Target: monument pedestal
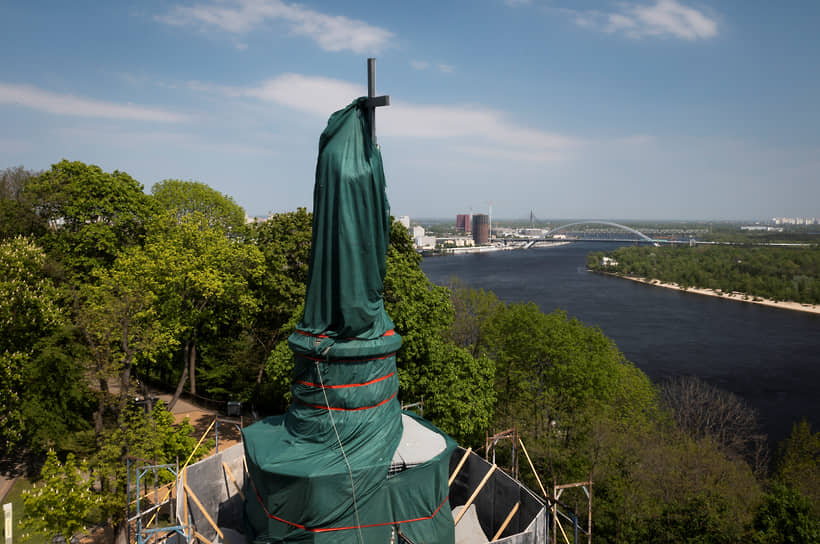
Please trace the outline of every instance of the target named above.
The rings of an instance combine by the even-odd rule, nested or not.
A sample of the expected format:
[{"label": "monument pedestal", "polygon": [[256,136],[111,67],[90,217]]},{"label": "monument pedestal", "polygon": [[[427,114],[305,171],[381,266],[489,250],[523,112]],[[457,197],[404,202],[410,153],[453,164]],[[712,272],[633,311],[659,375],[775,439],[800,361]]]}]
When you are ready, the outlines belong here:
[{"label": "monument pedestal", "polygon": [[402,414],[396,395],[398,389],[395,356],[402,338],[392,333],[372,340],[337,341],[296,333],[288,340],[295,354],[293,401],[287,414],[268,418],[244,429],[244,445],[249,477],[245,514],[249,542],[357,543],[388,542],[397,527],[414,542],[452,544],[454,531],[448,498],[449,458],[457,444],[427,421],[408,413]]}]

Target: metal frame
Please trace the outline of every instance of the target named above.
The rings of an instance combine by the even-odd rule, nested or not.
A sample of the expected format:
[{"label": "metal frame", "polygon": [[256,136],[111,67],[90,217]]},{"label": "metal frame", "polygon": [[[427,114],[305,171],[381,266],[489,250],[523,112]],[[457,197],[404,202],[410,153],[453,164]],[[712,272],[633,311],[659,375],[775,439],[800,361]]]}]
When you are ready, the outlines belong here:
[{"label": "metal frame", "polygon": [[[158,513],[161,507],[166,504],[172,504],[172,519],[176,519],[173,512],[173,499],[169,498],[159,505],[158,471],[164,469],[170,471],[174,477],[174,486],[178,477],[179,471],[178,463],[172,464],[142,465],[134,464],[136,475],[135,483],[136,487],[135,493],[136,511],[134,516],[130,517],[131,489],[131,474],[132,458],[127,458],[127,486],[126,521],[129,533],[130,533],[131,522],[136,521],[136,538],[137,544],[148,544],[153,541],[158,542],[167,538],[174,533],[183,537],[186,542],[190,542],[188,534],[189,527],[180,524],[152,528],[143,526],[143,516],[155,511]],[[154,495],[156,504],[143,512],[141,502],[141,483],[144,477],[151,473],[154,477]],[[127,541],[131,542],[130,534]]]},{"label": "metal frame", "polygon": [[517,445],[519,441],[519,434],[516,426],[490,436],[485,436],[485,460],[490,461],[490,455],[492,452],[492,464],[496,464],[495,450],[498,443],[503,440],[509,439],[511,446],[511,464],[510,473],[514,479],[518,480],[520,475],[519,469]]}]

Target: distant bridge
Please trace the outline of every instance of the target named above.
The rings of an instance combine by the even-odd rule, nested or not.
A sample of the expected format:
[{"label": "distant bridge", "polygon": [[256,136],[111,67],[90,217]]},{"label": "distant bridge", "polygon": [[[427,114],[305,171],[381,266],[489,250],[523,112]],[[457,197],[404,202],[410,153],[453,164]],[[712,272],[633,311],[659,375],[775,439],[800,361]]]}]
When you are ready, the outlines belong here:
[{"label": "distant bridge", "polygon": [[645,241],[652,243],[657,243],[658,241],[653,239],[639,231],[630,227],[610,221],[588,220],[570,223],[560,226],[551,230],[544,235],[545,237],[549,237],[558,232],[572,226],[591,224],[596,224],[612,226],[635,234]]}]

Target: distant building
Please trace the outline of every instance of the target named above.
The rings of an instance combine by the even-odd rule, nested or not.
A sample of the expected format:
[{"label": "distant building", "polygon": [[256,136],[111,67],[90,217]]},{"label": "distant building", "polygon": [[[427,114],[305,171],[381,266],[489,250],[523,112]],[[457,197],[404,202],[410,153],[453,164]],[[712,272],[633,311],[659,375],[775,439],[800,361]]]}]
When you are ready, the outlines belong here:
[{"label": "distant building", "polygon": [[739,230],[752,231],[756,231],[777,232],[783,232],[784,229],[781,227],[776,227],[761,225],[750,225],[748,226],[741,226]]},{"label": "distant building", "polygon": [[489,242],[489,216],[485,214],[477,214],[472,216],[472,231],[474,243],[477,245],[486,244]]},{"label": "distant building", "polygon": [[434,249],[436,245],[436,238],[433,236],[426,236],[424,227],[418,226],[413,226],[411,231],[415,247],[418,249]]},{"label": "distant building", "polygon": [[403,226],[409,230],[410,228],[410,217],[406,215],[405,215],[398,217],[398,220]]},{"label": "distant building", "polygon": [[436,246],[449,247],[470,247],[474,245],[473,239],[469,237],[465,237],[455,236],[457,237],[438,238]]},{"label": "distant building", "polygon": [[458,214],[456,218],[456,226],[459,231],[466,233],[471,233],[471,216],[468,214]]}]

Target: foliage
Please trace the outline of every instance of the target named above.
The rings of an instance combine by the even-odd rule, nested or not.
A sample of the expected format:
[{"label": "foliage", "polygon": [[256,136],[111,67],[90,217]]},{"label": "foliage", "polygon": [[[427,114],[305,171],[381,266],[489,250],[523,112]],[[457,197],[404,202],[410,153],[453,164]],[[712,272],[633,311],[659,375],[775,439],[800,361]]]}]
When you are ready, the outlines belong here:
[{"label": "foliage", "polygon": [[605,416],[610,423],[620,428],[627,425],[638,426],[655,405],[655,393],[647,378],[628,363],[610,340],[596,328],[586,326],[562,312],[544,314],[532,303],[506,304],[487,324],[482,348],[496,363],[496,390],[499,400],[495,424],[500,428],[517,426],[541,464],[547,465],[550,475],[561,480],[586,477],[593,464],[592,422]]},{"label": "foliage", "polygon": [[623,247],[606,254],[618,263],[610,266],[601,264],[602,253],[589,254],[588,265],[590,269],[623,275],[654,279],[677,284],[684,288],[693,287],[710,289],[726,293],[737,293],[780,301],[791,301],[809,304],[820,304],[820,247],[749,247],[716,245],[712,246],[684,247]]},{"label": "foliage", "polygon": [[46,256],[42,249],[29,240],[20,236],[0,242],[0,452],[5,453],[17,446],[23,438],[25,427],[23,405],[26,395],[26,377],[34,351],[33,346],[39,339],[47,335],[63,321],[63,314],[58,304],[58,291],[45,273]]},{"label": "foliage", "polygon": [[27,238],[19,237],[0,242],[0,350],[28,352],[37,340],[62,321],[62,312],[58,304],[59,293],[45,273],[46,256],[43,250]]},{"label": "foliage", "polygon": [[265,380],[261,385],[258,397],[258,402],[273,413],[281,413],[285,411],[291,400],[291,389],[293,366],[293,353],[289,347],[287,337],[295,331],[297,325],[303,314],[304,303],[300,303],[288,322],[281,329],[281,340],[277,343],[267,359],[265,365],[264,374]]},{"label": "foliage", "polygon": [[21,407],[20,391],[23,382],[22,370],[27,363],[27,355],[18,352],[10,353],[6,351],[0,353],[0,452],[5,454],[18,445],[22,438],[25,424]]},{"label": "foliage", "polygon": [[41,236],[45,231],[45,223],[37,214],[32,204],[30,196],[26,189],[29,183],[37,177],[39,173],[26,170],[22,166],[0,170],[0,240],[14,237],[19,235],[28,236]]},{"label": "foliage", "polygon": [[162,208],[171,212],[178,221],[191,214],[200,213],[205,217],[208,227],[221,229],[225,231],[238,233],[244,229],[245,223],[245,211],[231,197],[220,193],[202,182],[168,179],[152,185],[151,192],[155,200]]},{"label": "foliage", "polygon": [[88,464],[84,462],[77,464],[73,455],[69,454],[64,464],[60,463],[55,452],[50,449],[41,473],[42,482],[25,493],[24,503],[27,514],[20,526],[29,535],[39,534],[51,537],[59,534],[67,541],[74,535],[83,530],[92,512],[101,502],[101,497],[91,489]]},{"label": "foliage", "polygon": [[78,363],[88,356],[76,327],[68,325],[58,329],[35,345],[34,354],[28,361],[24,375],[22,406],[23,417],[26,423],[26,444],[34,454],[54,448],[59,452],[73,451],[78,454],[87,455],[93,451],[91,444],[82,444],[79,433],[89,430],[91,418],[94,408],[94,398],[88,382],[88,376],[83,365]]},{"label": "foliage", "polygon": [[812,432],[810,424],[805,419],[794,424],[791,435],[782,443],[776,466],[775,474],[776,478],[791,487],[810,500],[815,515],[820,517],[820,432]]},{"label": "foliage", "polygon": [[[150,232],[143,248],[135,248],[127,256],[127,271],[147,282],[156,300],[151,307],[166,334],[173,338],[175,346],[182,346],[183,352],[176,351],[175,356],[181,356],[185,369],[179,384],[184,383],[184,377],[191,371],[192,392],[196,392],[194,387],[196,351],[198,347],[238,336],[238,332],[249,325],[258,308],[258,303],[250,288],[250,282],[258,280],[264,270],[263,257],[255,246],[228,238],[222,230],[208,227],[206,217],[195,211],[178,221],[164,219]],[[166,364],[170,362],[167,357],[161,360]],[[204,359],[206,365],[212,362]]]},{"label": "foliage", "polygon": [[[194,451],[193,461],[197,460],[207,453],[213,446],[213,440],[207,440],[194,452],[197,439],[192,436],[193,428],[186,418],[180,425],[174,425],[174,417],[160,400],[148,414],[140,406],[130,405],[121,413],[116,426],[108,431],[101,437],[93,462],[96,477],[100,480],[103,516],[115,522],[119,522],[124,511],[127,479],[126,468],[126,460],[127,456],[144,460],[137,462],[145,464],[145,460],[155,464],[173,464],[179,459],[182,463]],[[166,472],[160,474],[161,480],[168,481],[170,474]]]},{"label": "foliage", "polygon": [[668,380],[660,385],[661,400],[670,411],[679,428],[689,436],[699,439],[707,438],[729,455],[745,460],[761,478],[767,474],[769,467],[767,436],[761,432],[756,412],[741,399],[732,393],[710,385],[695,376],[686,376]]},{"label": "foliage", "polygon": [[727,458],[709,439],[696,440],[660,423],[639,429],[628,427],[615,429],[605,423],[597,425],[596,434],[600,450],[598,462],[593,473],[596,493],[595,532],[607,542],[685,542],[712,543],[743,542],[760,494],[757,482],[747,464]]},{"label": "foliage", "polygon": [[144,236],[146,223],[157,210],[156,204],[143,190],[143,186],[126,173],[117,171],[105,173],[97,166],[63,160],[28,184],[25,189],[27,196],[42,219],[47,222],[49,228],[40,239],[49,254],[60,261],[69,273],[84,276],[97,267],[110,265],[119,251],[130,245],[140,243]]},{"label": "foliage", "polygon": [[454,307],[455,317],[449,336],[456,345],[469,349],[474,355],[478,355],[478,351],[485,345],[485,335],[489,321],[500,311],[505,307],[493,292],[486,292],[482,289],[473,289],[463,284],[458,278],[454,278],[450,285],[451,295],[451,301]]},{"label": "foliage", "polygon": [[411,403],[424,400],[424,415],[458,440],[475,444],[491,420],[495,401],[493,386],[494,367],[492,361],[486,357],[475,357],[467,350],[446,342],[454,316],[449,290],[430,283],[420,268],[420,257],[415,251],[407,230],[399,222],[393,222],[387,259],[384,295],[385,307],[403,341],[402,347],[396,356],[400,379],[400,397],[404,402]]},{"label": "foliage", "polygon": [[264,257],[265,269],[260,278],[252,283],[252,288],[259,302],[260,310],[256,316],[251,330],[256,343],[261,349],[261,360],[265,361],[273,347],[286,338],[293,329],[284,330],[285,324],[289,322],[295,314],[301,315],[300,305],[304,302],[311,242],[311,231],[312,215],[302,207],[293,212],[275,214],[266,221],[255,225],[255,242]]},{"label": "foliage", "polygon": [[812,507],[811,501],[797,490],[779,482],[775,482],[771,490],[766,496],[755,516],[754,523],[755,534],[753,542],[760,543],[816,544],[820,542],[820,517]]}]

